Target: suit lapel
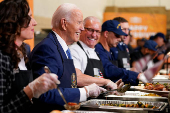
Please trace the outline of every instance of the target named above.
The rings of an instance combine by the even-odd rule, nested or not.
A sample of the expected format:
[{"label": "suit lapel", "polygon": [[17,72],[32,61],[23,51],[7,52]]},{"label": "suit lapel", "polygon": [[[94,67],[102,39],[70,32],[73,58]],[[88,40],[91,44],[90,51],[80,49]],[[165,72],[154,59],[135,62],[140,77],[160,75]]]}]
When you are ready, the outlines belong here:
[{"label": "suit lapel", "polygon": [[63,59],[67,59],[66,55],[61,45],[57,39],[57,38],[53,31],[52,31],[49,36],[49,37],[54,43],[57,47],[58,50],[60,54]]}]

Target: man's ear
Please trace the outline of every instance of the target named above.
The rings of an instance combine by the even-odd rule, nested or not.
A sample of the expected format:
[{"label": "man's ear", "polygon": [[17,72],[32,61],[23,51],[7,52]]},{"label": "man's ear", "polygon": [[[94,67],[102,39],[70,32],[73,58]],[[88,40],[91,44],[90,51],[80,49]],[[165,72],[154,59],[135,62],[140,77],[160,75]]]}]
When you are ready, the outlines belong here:
[{"label": "man's ear", "polygon": [[145,48],[145,52],[148,53],[149,53],[150,50],[147,48]]},{"label": "man's ear", "polygon": [[64,19],[63,17],[60,21],[62,29],[65,30],[66,30],[67,24],[65,17]]},{"label": "man's ear", "polygon": [[104,33],[104,37],[107,38],[109,34],[109,32],[107,31],[102,32]]}]

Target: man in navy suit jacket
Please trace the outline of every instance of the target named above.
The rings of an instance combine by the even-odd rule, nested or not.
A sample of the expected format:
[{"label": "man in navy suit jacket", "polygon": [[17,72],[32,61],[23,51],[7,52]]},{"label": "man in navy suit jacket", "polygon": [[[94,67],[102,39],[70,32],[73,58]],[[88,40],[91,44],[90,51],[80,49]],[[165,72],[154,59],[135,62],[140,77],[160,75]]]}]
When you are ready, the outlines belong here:
[{"label": "man in navy suit jacket", "polygon": [[[100,87],[95,84],[90,85],[82,88],[77,88],[77,78],[74,65],[73,66],[73,61],[69,53],[68,45],[72,44],[74,42],[78,41],[79,36],[82,30],[84,30],[83,23],[83,15],[81,11],[76,5],[68,3],[66,3],[59,6],[53,15],[52,20],[52,30],[45,39],[35,46],[30,56],[31,60],[31,64],[33,71],[34,79],[41,75],[41,74],[45,72],[44,70],[44,66],[48,66],[51,72],[57,74],[61,84],[59,86],[67,102],[76,102],[85,101],[88,97],[95,96],[95,97],[99,95],[102,91],[106,91],[105,89]],[[56,88],[55,90],[51,90],[44,94],[40,96],[39,100],[34,100],[35,108],[42,112],[48,112],[54,109],[62,109],[60,108],[62,107],[58,105],[64,105],[64,102],[60,96]]]}]

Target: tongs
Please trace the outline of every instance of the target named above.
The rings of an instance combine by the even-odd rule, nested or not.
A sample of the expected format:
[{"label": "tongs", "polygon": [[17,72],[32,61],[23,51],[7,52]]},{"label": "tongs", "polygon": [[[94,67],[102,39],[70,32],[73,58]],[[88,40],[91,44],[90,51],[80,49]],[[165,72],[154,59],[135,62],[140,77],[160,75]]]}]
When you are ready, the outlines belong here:
[{"label": "tongs", "polygon": [[130,84],[126,84],[120,88],[111,90],[107,90],[107,91],[103,93],[106,94],[110,92],[116,91],[120,93],[123,93],[130,89],[131,85]]}]

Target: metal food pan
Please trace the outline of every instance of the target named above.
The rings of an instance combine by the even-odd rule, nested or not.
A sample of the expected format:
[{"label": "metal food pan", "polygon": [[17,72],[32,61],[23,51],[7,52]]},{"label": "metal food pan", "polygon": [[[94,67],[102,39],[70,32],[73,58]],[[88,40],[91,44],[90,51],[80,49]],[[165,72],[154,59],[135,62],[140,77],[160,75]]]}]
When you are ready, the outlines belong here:
[{"label": "metal food pan", "polygon": [[116,100],[131,101],[145,101],[160,102],[168,102],[168,98],[166,97],[159,97],[145,96],[106,96],[106,98],[105,96],[106,100]]},{"label": "metal food pan", "polygon": [[155,102],[153,101],[159,102],[157,101],[162,102],[168,102],[168,98],[167,97],[163,97],[151,96],[143,96],[141,95],[150,94],[148,93],[137,91],[126,91],[128,92],[124,92],[126,93],[122,95],[107,95],[105,96],[106,100],[117,100],[132,101],[150,101]]},{"label": "metal food pan", "polygon": [[155,83],[159,82],[160,84],[169,83],[170,83],[170,80],[169,79],[165,80],[167,79],[153,79],[153,81],[151,82]]},{"label": "metal food pan", "polygon": [[135,104],[139,101],[129,101],[113,100],[105,100],[93,99],[88,101],[87,101],[81,104],[81,108],[82,107],[94,108],[92,109],[97,108],[102,110],[106,110],[113,109],[111,110],[115,109],[119,111],[120,110],[126,110],[141,111],[145,111],[143,110],[148,111],[161,111],[166,107],[168,103],[164,102],[155,102],[141,101],[143,104],[147,104],[152,105],[157,107],[159,107],[154,109],[150,108],[140,108],[130,107],[126,107],[110,106],[102,106],[102,104],[106,104],[110,103],[115,104]]},{"label": "metal food pan", "polygon": [[[110,113],[110,112],[104,111],[91,111],[79,110],[71,111],[67,110],[63,110],[62,113],[70,113],[68,112],[75,113]],[[113,113],[118,113],[116,112],[112,112]]]}]

